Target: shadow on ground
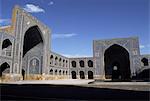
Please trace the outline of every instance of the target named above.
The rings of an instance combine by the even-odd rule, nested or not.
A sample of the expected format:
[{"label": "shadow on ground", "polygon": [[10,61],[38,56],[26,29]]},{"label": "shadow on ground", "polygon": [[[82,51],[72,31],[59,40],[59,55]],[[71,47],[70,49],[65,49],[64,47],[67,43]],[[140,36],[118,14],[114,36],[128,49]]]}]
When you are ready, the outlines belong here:
[{"label": "shadow on ground", "polygon": [[4,100],[57,100],[79,100],[143,100],[149,100],[149,95],[150,91],[139,91],[121,90],[114,89],[98,88],[88,87],[84,87],[69,85],[58,85],[40,84],[23,84],[19,85],[15,84],[0,84],[1,92],[1,99]]}]

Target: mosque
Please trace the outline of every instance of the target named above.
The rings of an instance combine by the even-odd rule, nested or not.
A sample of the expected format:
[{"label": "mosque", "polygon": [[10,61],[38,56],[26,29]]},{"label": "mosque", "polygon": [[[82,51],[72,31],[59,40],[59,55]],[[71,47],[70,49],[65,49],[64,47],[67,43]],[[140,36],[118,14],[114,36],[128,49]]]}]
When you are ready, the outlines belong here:
[{"label": "mosque", "polygon": [[120,38],[115,39],[99,40],[93,40],[93,57],[88,57],[70,58],[51,51],[51,30],[45,25],[37,19],[24,10],[18,6],[15,6],[13,10],[12,17],[12,24],[8,26],[4,26],[0,27],[0,78],[1,82],[5,82],[23,80],[41,80],[76,79],[92,79],[105,81],[106,80],[129,80],[143,73],[142,78],[147,78],[149,74],[150,68],[150,55],[141,55],[139,47],[139,41],[138,37]]}]

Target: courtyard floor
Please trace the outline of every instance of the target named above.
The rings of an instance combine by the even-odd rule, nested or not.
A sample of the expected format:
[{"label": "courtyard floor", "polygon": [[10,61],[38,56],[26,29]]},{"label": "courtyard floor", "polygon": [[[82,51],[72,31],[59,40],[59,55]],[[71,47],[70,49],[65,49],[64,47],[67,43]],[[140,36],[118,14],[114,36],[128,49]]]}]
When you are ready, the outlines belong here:
[{"label": "courtyard floor", "polygon": [[102,82],[97,82],[93,80],[89,80],[75,79],[66,79],[62,80],[25,80],[13,82],[8,82],[3,84],[20,84],[18,85],[25,84],[43,84],[58,85],[74,85],[83,87],[87,87],[102,88],[117,89],[128,90],[143,91],[150,91],[150,82],[104,82],[100,81]]}]

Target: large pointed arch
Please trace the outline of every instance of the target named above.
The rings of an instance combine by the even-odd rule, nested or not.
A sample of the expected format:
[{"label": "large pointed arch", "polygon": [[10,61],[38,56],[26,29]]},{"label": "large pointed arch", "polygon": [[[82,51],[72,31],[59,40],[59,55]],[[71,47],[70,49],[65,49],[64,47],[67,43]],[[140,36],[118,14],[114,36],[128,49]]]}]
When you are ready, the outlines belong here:
[{"label": "large pointed arch", "polygon": [[38,26],[33,26],[31,27],[25,32],[23,46],[23,58],[25,54],[31,49],[35,46],[40,43],[43,43],[43,39],[41,33],[41,32]]},{"label": "large pointed arch", "polygon": [[104,56],[105,68],[105,78],[108,79],[117,80],[115,79],[120,80],[129,80],[130,78],[131,73],[130,69],[130,65],[129,54],[127,50],[123,47],[119,45],[115,44],[109,47],[109,48],[105,50]]}]

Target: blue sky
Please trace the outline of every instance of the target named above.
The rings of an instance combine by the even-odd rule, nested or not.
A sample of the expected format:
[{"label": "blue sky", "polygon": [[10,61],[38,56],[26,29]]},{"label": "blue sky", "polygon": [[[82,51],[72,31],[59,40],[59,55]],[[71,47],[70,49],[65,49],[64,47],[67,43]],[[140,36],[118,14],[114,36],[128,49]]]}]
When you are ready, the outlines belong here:
[{"label": "blue sky", "polygon": [[150,8],[149,5],[149,0],[0,0],[0,25],[6,25],[10,23],[12,9],[16,4],[23,8],[41,21],[49,27],[52,31],[52,45],[51,50],[69,56],[92,56],[93,52],[92,50],[93,40],[96,39],[101,39],[120,38],[125,37],[138,36],[140,40],[140,48],[142,54],[146,54],[150,53],[150,41],[149,22],[150,18],[148,13]]}]

